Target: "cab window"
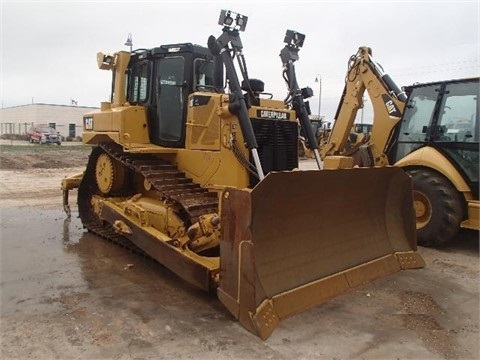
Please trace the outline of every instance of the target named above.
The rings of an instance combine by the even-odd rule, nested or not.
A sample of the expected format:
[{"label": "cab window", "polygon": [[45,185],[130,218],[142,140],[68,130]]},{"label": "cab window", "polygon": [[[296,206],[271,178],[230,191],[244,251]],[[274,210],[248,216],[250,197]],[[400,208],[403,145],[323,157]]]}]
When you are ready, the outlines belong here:
[{"label": "cab window", "polygon": [[469,142],[478,142],[478,115],[477,113],[478,107],[477,103],[478,99],[478,83],[472,82],[458,84],[451,84],[446,87],[446,93],[442,100],[441,108],[438,125],[439,132],[438,137],[438,141]]},{"label": "cab window", "polygon": [[212,61],[208,61],[204,59],[198,58],[194,62],[194,89],[198,91],[203,91],[214,90],[214,82],[213,78],[214,66]]},{"label": "cab window", "polygon": [[147,61],[143,61],[133,66],[130,71],[129,84],[129,92],[127,98],[131,103],[143,103],[147,101],[148,95],[149,66]]}]

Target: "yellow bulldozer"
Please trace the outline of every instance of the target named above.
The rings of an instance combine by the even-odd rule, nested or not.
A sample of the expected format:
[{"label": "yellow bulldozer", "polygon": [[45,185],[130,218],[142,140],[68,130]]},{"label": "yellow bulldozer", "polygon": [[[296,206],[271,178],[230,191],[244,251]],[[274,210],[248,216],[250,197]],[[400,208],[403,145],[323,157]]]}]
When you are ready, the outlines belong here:
[{"label": "yellow bulldozer", "polygon": [[[85,172],[63,179],[64,209],[69,213],[68,191],[78,188],[78,212],[84,227],[89,231],[147,254],[192,285],[215,293],[228,310],[247,329],[265,340],[282,319],[316,305],[348,290],[402,269],[424,267],[424,262],[417,252],[410,180],[402,170],[394,167],[300,171],[298,160],[298,123],[295,110],[264,92],[264,83],[257,79],[249,79],[240,34],[245,28],[248,17],[222,9],[218,23],[223,27],[220,37],[210,36],[207,47],[185,43],[165,45],[146,50],[97,55],[99,69],[112,71],[112,100],[101,104],[101,110],[84,114],[83,142],[93,146]],[[293,49],[297,46],[288,39],[287,47]],[[238,79],[237,66],[244,80]]]}]

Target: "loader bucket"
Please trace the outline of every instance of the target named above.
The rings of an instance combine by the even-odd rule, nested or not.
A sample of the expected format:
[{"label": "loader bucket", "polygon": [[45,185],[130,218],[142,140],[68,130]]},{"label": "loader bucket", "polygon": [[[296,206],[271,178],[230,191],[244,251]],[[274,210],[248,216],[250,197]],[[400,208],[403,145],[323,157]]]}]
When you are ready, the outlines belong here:
[{"label": "loader bucket", "polygon": [[220,248],[220,281],[217,293],[220,300],[244,327],[263,339],[268,338],[278,323],[287,317],[321,303],[348,290],[402,269],[423,267],[425,263],[416,250],[415,216],[413,212],[411,179],[399,168],[384,167],[331,170],[299,171],[270,173],[253,190],[225,189],[222,195],[221,213],[222,237]]}]

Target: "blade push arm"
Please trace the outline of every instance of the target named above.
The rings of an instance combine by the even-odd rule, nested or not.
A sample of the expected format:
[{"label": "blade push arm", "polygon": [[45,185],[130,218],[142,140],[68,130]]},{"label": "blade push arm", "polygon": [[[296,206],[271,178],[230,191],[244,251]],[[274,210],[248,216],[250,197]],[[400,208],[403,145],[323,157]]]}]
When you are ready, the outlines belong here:
[{"label": "blade push arm", "polygon": [[347,72],[345,85],[335,117],[335,122],[331,134],[327,143],[321,147],[320,152],[322,159],[330,155],[341,155],[344,150],[358,110],[363,107],[363,97],[366,90],[372,103],[374,113],[372,133],[368,142],[361,149],[367,155],[362,157],[363,166],[380,166],[387,165],[388,161],[385,154],[391,144],[391,139],[393,131],[401,119],[405,106],[406,96],[394,82],[388,74],[384,74],[382,68],[374,62],[370,47],[360,47],[357,53],[350,58],[349,67]]}]

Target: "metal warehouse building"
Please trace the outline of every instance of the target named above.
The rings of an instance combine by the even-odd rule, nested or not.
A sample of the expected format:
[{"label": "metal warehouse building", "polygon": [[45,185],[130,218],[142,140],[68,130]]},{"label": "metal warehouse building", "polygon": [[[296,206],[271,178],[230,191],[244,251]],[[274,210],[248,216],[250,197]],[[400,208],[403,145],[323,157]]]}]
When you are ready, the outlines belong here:
[{"label": "metal warehouse building", "polygon": [[74,138],[78,136],[82,136],[83,128],[83,115],[99,108],[91,107],[47,104],[39,103],[10,107],[0,109],[0,135],[7,134],[25,134],[33,124],[49,124],[57,130],[64,138],[69,137]]}]

